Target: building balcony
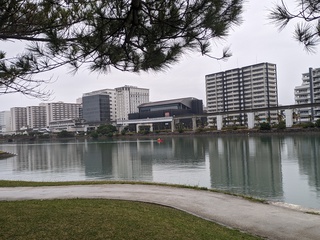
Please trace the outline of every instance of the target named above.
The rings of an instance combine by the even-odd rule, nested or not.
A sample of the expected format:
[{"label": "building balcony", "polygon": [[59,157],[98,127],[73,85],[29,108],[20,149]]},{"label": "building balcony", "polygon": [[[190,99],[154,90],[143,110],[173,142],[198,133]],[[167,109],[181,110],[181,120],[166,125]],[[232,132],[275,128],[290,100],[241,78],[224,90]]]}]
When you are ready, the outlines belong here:
[{"label": "building balcony", "polygon": [[320,78],[316,77],[314,77],[314,81],[313,82],[314,84],[319,83],[320,83]]},{"label": "building balcony", "polygon": [[316,95],[315,97],[314,95],[314,100],[320,100],[320,95]]},{"label": "building balcony", "polygon": [[307,92],[295,92],[294,95],[295,96],[297,97],[302,96],[307,96],[311,95]]},{"label": "building balcony", "polygon": [[310,97],[310,95],[302,94],[295,94],[295,98],[298,99],[309,99]]}]

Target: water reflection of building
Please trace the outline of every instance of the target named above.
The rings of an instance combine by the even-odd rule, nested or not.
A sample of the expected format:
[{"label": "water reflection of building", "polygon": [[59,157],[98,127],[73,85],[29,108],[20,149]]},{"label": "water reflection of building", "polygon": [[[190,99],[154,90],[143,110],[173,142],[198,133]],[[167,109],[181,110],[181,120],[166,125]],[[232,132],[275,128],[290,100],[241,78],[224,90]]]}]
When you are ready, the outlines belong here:
[{"label": "water reflection of building", "polygon": [[94,178],[98,177],[110,179],[130,180],[153,181],[153,164],[159,164],[163,165],[170,164],[171,167],[173,164],[180,167],[187,163],[196,165],[205,164],[205,140],[194,138],[169,138],[160,144],[153,140],[145,140],[123,141],[99,143],[87,143],[85,148],[84,159],[86,176],[90,178]]},{"label": "water reflection of building", "polygon": [[304,175],[308,177],[308,184],[313,187],[317,188],[317,193],[320,194],[320,147],[319,149],[320,143],[320,139],[318,135],[311,135],[303,135],[295,137],[292,137],[293,141],[293,148],[295,149],[297,156],[299,165],[300,175]]},{"label": "water reflection of building", "polygon": [[57,144],[47,143],[40,144],[25,144],[17,145],[15,151],[18,157],[14,163],[13,171],[40,171],[59,172],[78,171],[83,167],[82,160],[82,149],[79,145],[75,144],[55,143]]},{"label": "water reflection of building", "polygon": [[84,152],[83,156],[85,168],[85,175],[89,177],[97,177],[101,176],[104,177],[112,175],[112,148],[110,147],[102,147],[103,143],[91,143],[85,142]]},{"label": "water reflection of building", "polygon": [[113,174],[116,179],[141,180],[146,181],[152,181],[152,156],[152,149],[154,142],[150,141],[138,141],[136,142],[121,142],[117,143],[113,151]]},{"label": "water reflection of building", "polygon": [[154,155],[158,157],[154,161],[162,164],[166,164],[168,162],[176,164],[180,166],[187,163],[204,164],[205,162],[205,150],[206,140],[205,138],[185,137],[173,137],[165,141],[157,146],[154,150]]},{"label": "water reflection of building", "polygon": [[282,179],[281,168],[280,149],[279,142],[269,137],[261,137],[257,138],[247,137],[221,137],[217,138],[211,138],[208,144],[208,153],[210,161],[211,183],[213,188],[218,188],[228,190],[245,194],[263,197],[266,193],[270,197],[278,198],[282,196]]},{"label": "water reflection of building", "polygon": [[151,141],[138,142],[140,141],[120,141],[117,142],[91,143],[89,147],[87,147],[84,155],[85,169],[86,176],[92,178],[99,177],[108,179],[131,180],[135,180],[152,181],[152,156],[152,145],[155,144]]}]

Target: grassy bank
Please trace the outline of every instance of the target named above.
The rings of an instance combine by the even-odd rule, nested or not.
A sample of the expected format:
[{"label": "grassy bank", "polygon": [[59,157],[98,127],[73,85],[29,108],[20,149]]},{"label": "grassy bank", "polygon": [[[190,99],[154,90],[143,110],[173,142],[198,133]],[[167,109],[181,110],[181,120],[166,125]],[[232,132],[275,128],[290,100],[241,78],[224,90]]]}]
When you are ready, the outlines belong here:
[{"label": "grassy bank", "polygon": [[[0,232],[0,239],[259,239],[259,238],[234,230],[219,225],[171,208],[151,204],[125,201],[94,199],[70,199],[66,200],[52,200],[12,201],[0,201],[0,225],[4,226]],[[0,187],[49,186],[100,184],[110,184],[114,183],[123,184],[153,184],[151,183],[127,182],[87,181],[79,182],[39,182],[7,181],[1,180]],[[205,189],[189,186],[177,186],[202,190]],[[165,185],[168,186],[175,186],[177,185]]]},{"label": "grassy bank", "polygon": [[0,150],[0,159],[3,159],[8,158],[16,155],[11,153],[5,152]]},{"label": "grassy bank", "polygon": [[207,188],[203,187],[192,186],[186,185],[173,184],[159,183],[150,182],[128,181],[77,181],[73,181],[51,182],[46,182],[26,181],[4,180],[0,180],[0,187],[29,187],[50,186],[61,186],[78,185],[82,185],[113,184],[135,184],[152,185],[167,186],[185,188],[189,188],[201,190],[208,190]]},{"label": "grassy bank", "polygon": [[150,204],[134,202],[110,200],[100,200],[74,199],[72,200],[20,201],[14,202],[0,202],[0,221],[2,228],[0,232],[0,239],[131,239],[237,239],[260,239],[235,230],[229,229],[209,221],[204,220],[180,211],[165,207]]}]

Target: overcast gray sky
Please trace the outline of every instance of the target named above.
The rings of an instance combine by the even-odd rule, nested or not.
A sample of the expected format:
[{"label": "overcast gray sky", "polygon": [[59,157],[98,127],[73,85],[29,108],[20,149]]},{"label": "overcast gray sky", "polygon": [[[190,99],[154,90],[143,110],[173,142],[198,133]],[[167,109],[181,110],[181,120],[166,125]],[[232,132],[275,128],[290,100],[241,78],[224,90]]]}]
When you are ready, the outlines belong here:
[{"label": "overcast gray sky", "polygon": [[[205,82],[205,75],[234,68],[242,67],[262,62],[268,62],[277,64],[278,82],[278,88],[279,104],[285,105],[294,103],[294,87],[302,84],[301,77],[302,73],[308,72],[309,67],[316,68],[320,67],[319,55],[320,53],[320,46],[316,54],[309,54],[303,48],[303,46],[293,39],[294,24],[290,24],[287,28],[280,32],[277,29],[267,18],[268,11],[277,0],[273,1],[250,0],[245,3],[243,18],[244,21],[241,26],[235,28],[230,32],[230,36],[224,41],[220,41],[212,45],[213,54],[219,56],[225,46],[230,46],[233,56],[226,61],[219,61],[206,57],[202,56],[198,53],[190,53],[184,56],[178,64],[172,65],[170,69],[164,72],[154,73],[142,73],[138,74],[121,72],[113,69],[108,75],[91,73],[84,69],[80,69],[78,73],[74,75],[67,73],[67,70],[61,69],[52,74],[57,81],[45,87],[54,91],[51,102],[60,101],[74,103],[83,93],[106,88],[112,88],[130,85],[150,89],[150,101],[154,101],[178,98],[183,97],[195,97],[203,100],[206,105]],[[8,94],[6,95],[0,95],[0,111],[8,110],[12,107],[37,106],[42,100],[27,97],[21,94]],[[293,4],[293,1],[287,0],[289,6]]]}]

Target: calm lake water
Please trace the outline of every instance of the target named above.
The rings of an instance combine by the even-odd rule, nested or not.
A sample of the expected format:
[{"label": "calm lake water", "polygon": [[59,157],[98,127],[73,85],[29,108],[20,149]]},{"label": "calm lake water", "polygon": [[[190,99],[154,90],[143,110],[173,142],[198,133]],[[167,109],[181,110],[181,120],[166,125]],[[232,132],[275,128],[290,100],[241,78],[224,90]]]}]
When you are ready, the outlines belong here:
[{"label": "calm lake water", "polygon": [[87,180],[127,180],[172,183],[220,189],[275,201],[290,203],[312,208],[320,209],[320,135],[291,135],[287,136],[216,136],[176,137],[164,138],[164,142],[159,143],[154,139],[141,140],[141,139],[99,141],[77,141],[21,143],[0,144],[0,150],[16,153],[17,156],[0,161],[0,179],[7,180],[52,181]]}]

